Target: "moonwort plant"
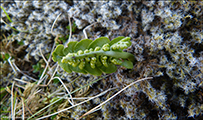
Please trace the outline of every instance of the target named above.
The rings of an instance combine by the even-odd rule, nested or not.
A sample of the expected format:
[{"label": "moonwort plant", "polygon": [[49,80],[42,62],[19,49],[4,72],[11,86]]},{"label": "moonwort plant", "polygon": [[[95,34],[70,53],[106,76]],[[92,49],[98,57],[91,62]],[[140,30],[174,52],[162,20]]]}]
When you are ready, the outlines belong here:
[{"label": "moonwort plant", "polygon": [[135,60],[134,55],[131,54],[127,52],[122,51],[127,48],[132,45],[131,44],[130,37],[128,37],[120,36],[110,41],[107,37],[102,37],[98,38],[94,41],[90,39],[84,39],[79,42],[75,41],[72,41],[68,43],[67,47],[65,47],[61,44],[56,47],[52,55],[53,55],[53,60],[59,64],[66,72],[70,73],[73,71],[86,74],[88,73],[94,75],[99,76],[103,73],[107,73],[107,74],[116,72],[117,68],[116,64],[117,65],[120,65],[126,68],[131,69],[133,68],[133,63]]}]

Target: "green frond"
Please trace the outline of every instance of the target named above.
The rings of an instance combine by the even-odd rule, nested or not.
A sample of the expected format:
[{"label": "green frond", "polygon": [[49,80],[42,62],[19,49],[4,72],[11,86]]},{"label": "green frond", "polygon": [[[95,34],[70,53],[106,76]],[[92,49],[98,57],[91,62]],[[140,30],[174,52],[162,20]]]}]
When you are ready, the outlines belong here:
[{"label": "green frond", "polygon": [[107,74],[115,72],[117,69],[116,65],[120,65],[129,69],[133,69],[133,63],[135,60],[134,55],[131,54],[126,52],[123,52],[123,49],[125,49],[132,45],[131,44],[130,37],[125,37],[121,36],[116,38],[111,41],[106,37],[102,37],[95,39],[97,40],[84,39],[79,42],[69,42],[67,47],[65,49],[63,45],[58,45],[54,51],[52,55],[53,55],[53,59],[54,61],[59,63],[59,64],[65,71],[69,72],[69,73],[73,71],[86,74],[87,73],[94,75],[99,76],[103,73],[107,73]]}]

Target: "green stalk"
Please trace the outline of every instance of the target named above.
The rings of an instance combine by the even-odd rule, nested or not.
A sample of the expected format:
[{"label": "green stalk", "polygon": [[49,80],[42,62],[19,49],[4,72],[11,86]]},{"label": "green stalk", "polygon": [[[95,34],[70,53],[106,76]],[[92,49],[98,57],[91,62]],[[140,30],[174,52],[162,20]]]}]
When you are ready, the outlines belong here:
[{"label": "green stalk", "polygon": [[82,59],[87,57],[102,56],[107,56],[117,58],[128,59],[132,61],[133,63],[135,60],[134,55],[131,54],[126,52],[109,51],[105,51],[101,50],[99,51],[95,51],[88,53],[78,55],[71,57],[68,56],[68,55],[62,58],[61,62],[64,63],[68,63],[68,61],[71,61],[73,59]]}]

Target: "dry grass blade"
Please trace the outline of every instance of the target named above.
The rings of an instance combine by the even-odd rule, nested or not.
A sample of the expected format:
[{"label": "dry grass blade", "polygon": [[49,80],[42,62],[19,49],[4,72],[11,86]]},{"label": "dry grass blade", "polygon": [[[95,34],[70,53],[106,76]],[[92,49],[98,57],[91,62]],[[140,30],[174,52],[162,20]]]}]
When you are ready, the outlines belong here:
[{"label": "dry grass blade", "polygon": [[141,79],[140,79],[134,82],[133,82],[122,89],[108,99],[102,103],[92,109],[86,113],[81,116],[78,120],[87,115],[91,113],[100,107],[104,104],[106,103],[119,94],[125,90],[129,87],[136,83],[140,82],[141,81],[148,80],[146,79],[151,79],[154,77],[149,77]]},{"label": "dry grass blade", "polygon": [[53,36],[53,28],[58,18],[60,17],[61,13],[56,17],[56,18],[53,23],[51,28],[51,32]]},{"label": "dry grass blade", "polygon": [[52,79],[58,79],[61,83],[68,93],[70,97],[71,101],[68,99],[72,106],[73,104],[74,106],[74,100],[73,102],[72,96],[70,92],[67,88],[65,84],[63,82],[59,77],[55,77]]},{"label": "dry grass blade", "polygon": [[14,107],[14,101],[13,103],[14,96],[13,91],[15,83],[15,80],[12,85],[11,92],[11,116],[13,120],[15,120]]},{"label": "dry grass blade", "polygon": [[24,83],[29,84],[27,83],[31,83],[17,78],[14,78],[14,80]]},{"label": "dry grass blade", "polygon": [[[46,68],[49,67],[49,66],[48,62],[43,54],[41,49],[42,45],[41,43],[39,47],[40,53],[47,66],[46,67]],[[45,74],[46,70],[46,69],[43,71]],[[41,78],[43,75],[42,73]]]},{"label": "dry grass blade", "polygon": [[11,57],[9,57],[8,61],[14,72],[17,74],[16,70],[20,73],[29,78],[35,81],[37,81],[37,79],[33,78],[28,75],[24,73],[16,66],[14,62],[11,62],[10,58],[11,60]]},{"label": "dry grass blade", "polygon": [[[68,42],[72,41],[71,40],[72,32],[72,28],[70,16],[68,14],[68,17],[70,29]],[[67,47],[67,43],[66,46],[64,47]]]},{"label": "dry grass blade", "polygon": [[46,66],[44,70],[43,71],[42,76],[41,74],[40,78],[38,82],[38,85],[44,80],[42,79],[46,71],[49,66],[49,63],[48,62],[42,53],[41,48],[41,43],[40,45],[40,49],[39,47],[40,53],[41,55],[46,64]]},{"label": "dry grass blade", "polygon": [[96,22],[88,26],[83,29],[83,32],[85,36],[85,39],[88,39],[87,35],[85,30],[89,28],[95,24],[99,22]]},{"label": "dry grass blade", "polygon": [[25,98],[21,97],[22,103],[22,120],[26,119],[25,118],[25,110],[24,99]]},{"label": "dry grass blade", "polygon": [[13,65],[11,61],[11,57],[9,57],[8,60],[8,62],[10,65],[15,74],[17,74],[17,72]]},{"label": "dry grass blade", "polygon": [[[55,42],[52,48],[51,53],[49,57],[48,61],[47,61],[42,53],[41,49],[41,45],[40,48],[40,53],[42,56],[42,57],[46,64],[46,66],[37,84],[38,85],[47,77],[43,75],[45,74],[45,73],[48,67],[51,68],[49,67],[49,63],[51,60],[51,56],[55,46]],[[57,66],[53,74],[52,75],[51,79],[52,79],[56,72],[58,68]],[[44,76],[44,79],[43,77]],[[50,79],[50,81],[51,81],[51,80]],[[48,82],[48,84],[49,84],[49,83]]]},{"label": "dry grass blade", "polygon": [[[51,106],[61,100],[66,98],[69,94],[67,95],[63,96],[65,97],[60,98],[57,100],[48,105],[37,112],[31,116],[26,120],[28,120],[32,118],[39,113]],[[72,94],[80,90],[81,89],[82,89],[90,85],[91,84],[95,83],[102,79],[106,78],[106,77],[110,75],[105,75],[107,76],[104,76],[98,79],[83,86],[71,92],[70,94]],[[53,114],[55,115],[54,112]],[[92,97],[92,99],[93,99],[93,98]],[[75,106],[75,105],[74,104],[74,106]],[[72,107],[72,106],[71,105],[71,107]],[[63,112],[63,111],[62,110],[62,112]],[[57,112],[57,114],[58,114],[58,113]]]},{"label": "dry grass blade", "polygon": [[15,100],[13,113],[13,117],[11,117],[15,119],[16,110],[16,106],[18,103],[18,101],[16,97],[16,93],[15,96]]},{"label": "dry grass blade", "polygon": [[93,99],[103,95],[109,91],[115,88],[111,88],[93,97],[89,98],[89,99],[79,103],[67,108],[54,113],[49,115],[45,116],[42,117],[37,119],[37,120],[44,119],[50,117],[54,115],[58,115],[57,114],[68,110],[79,105],[80,105]]},{"label": "dry grass blade", "polygon": [[[54,44],[52,48],[51,53],[49,57],[48,62],[42,53],[41,48],[41,44],[40,47],[40,53],[42,56],[42,57],[46,64],[46,66],[40,78],[40,79],[37,84],[39,85],[42,81],[43,81],[46,76],[45,77],[44,75],[46,71],[49,66],[50,69],[49,64],[50,60],[51,62],[51,57],[53,50],[54,52],[55,43],[54,41]],[[57,17],[52,25],[51,31],[52,35],[53,35],[52,31],[55,24],[57,20],[61,14],[61,12]],[[56,74],[53,74],[51,78],[54,78],[52,77]],[[57,69],[56,69],[54,73],[55,73]],[[55,37],[58,38],[58,37],[59,36]],[[44,76],[44,78],[42,77]]]},{"label": "dry grass blade", "polygon": [[[46,76],[45,77],[44,75],[48,67],[50,68],[49,65],[50,60],[51,62],[51,57],[53,50],[54,52],[55,43],[54,41],[54,44],[52,48],[51,53],[49,57],[48,62],[42,53],[41,48],[41,44],[40,47],[40,53],[42,57],[46,64],[46,66],[41,76],[40,77],[40,78],[37,84],[38,85],[43,81]],[[51,28],[51,32],[53,36],[54,34],[53,33],[53,29],[56,22],[59,17],[60,17],[61,13],[56,17],[56,18],[53,23]],[[55,75],[51,75],[53,76]],[[56,70],[55,69],[55,71],[56,71]],[[43,77],[44,76],[44,79]],[[52,77],[52,78],[53,78],[54,77]]]},{"label": "dry grass blade", "polygon": [[55,70],[51,77],[51,78],[47,84],[45,85],[39,85],[45,87],[49,85],[53,79],[56,72],[59,66],[60,65],[57,65]]}]

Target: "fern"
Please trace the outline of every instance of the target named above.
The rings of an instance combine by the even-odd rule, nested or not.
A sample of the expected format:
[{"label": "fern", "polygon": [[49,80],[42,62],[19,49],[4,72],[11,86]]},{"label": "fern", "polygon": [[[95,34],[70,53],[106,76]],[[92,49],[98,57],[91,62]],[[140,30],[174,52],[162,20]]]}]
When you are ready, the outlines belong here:
[{"label": "fern", "polygon": [[126,52],[123,52],[123,49],[125,49],[132,45],[131,44],[130,37],[125,37],[121,36],[116,38],[111,41],[106,37],[101,37],[93,41],[93,40],[88,39],[84,39],[79,42],[73,41],[68,43],[68,47],[64,48],[64,46],[62,45],[58,45],[54,51],[52,55],[53,55],[53,60],[59,64],[66,72],[70,73],[73,71],[86,74],[88,73],[93,75],[100,76],[103,72],[108,74],[111,73],[115,72],[117,70],[117,66],[115,65],[120,65],[126,67],[124,68],[132,69],[133,67],[133,63],[135,60],[134,55],[131,54]]}]

